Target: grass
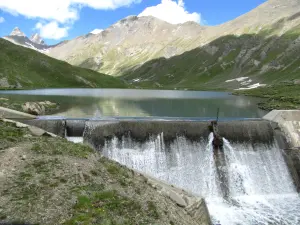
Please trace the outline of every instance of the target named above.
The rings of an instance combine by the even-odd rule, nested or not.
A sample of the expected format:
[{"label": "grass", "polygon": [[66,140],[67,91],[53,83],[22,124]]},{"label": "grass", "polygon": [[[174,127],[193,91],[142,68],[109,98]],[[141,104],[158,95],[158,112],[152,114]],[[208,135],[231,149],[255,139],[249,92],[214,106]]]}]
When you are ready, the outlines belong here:
[{"label": "grass", "polygon": [[[291,45],[299,36],[299,27],[292,28],[280,36],[277,35],[282,26],[284,21],[281,21],[263,29],[256,34],[246,34],[239,36],[232,35],[224,36],[212,41],[208,45],[194,49],[168,59],[164,58],[158,58],[147,62],[138,68],[133,68],[132,70],[124,69],[123,78],[129,82],[137,78],[141,78],[141,82],[132,83],[139,88],[160,89],[176,89],[203,90],[232,90],[240,87],[238,83],[234,84],[225,82],[226,80],[244,76],[249,76],[255,83],[271,84],[278,83],[278,81],[290,81],[294,79],[300,79],[300,73],[299,69],[300,63],[298,57],[299,49],[299,45],[293,45],[295,46],[292,50],[288,50]],[[206,51],[209,46],[215,46],[218,50],[214,55],[210,54]],[[269,70],[261,70],[265,66],[269,66]],[[261,63],[254,65],[254,59]],[[245,54],[238,58],[242,50]],[[288,66],[292,61],[292,65]]]},{"label": "grass", "polygon": [[83,189],[85,193],[84,195],[79,195],[77,198],[77,202],[74,207],[74,214],[71,219],[65,222],[64,225],[83,224],[109,224],[107,225],[116,224],[124,225],[139,224],[149,224],[159,217],[155,204],[149,201],[146,209],[143,209],[143,207],[139,202],[127,197],[120,194],[115,190],[98,190],[96,191],[88,186]]},{"label": "grass", "polygon": [[127,85],[122,80],[87,69],[74,66],[67,63],[47,56],[34,50],[22,47],[14,44],[4,39],[0,39],[0,79],[3,78],[7,79],[12,88],[17,88],[17,83],[21,84],[22,88],[50,88],[83,87],[112,88],[127,88]]},{"label": "grass", "polygon": [[278,84],[280,85],[275,85],[267,87],[262,87],[260,88],[247,90],[239,91],[234,92],[234,94],[251,96],[263,98],[267,99],[267,100],[260,103],[259,104],[259,108],[266,110],[280,109],[283,110],[296,109],[300,109],[300,85],[288,84]]},{"label": "grass", "polygon": [[0,150],[8,148],[14,146],[14,145],[22,140],[27,139],[23,136],[26,134],[26,130],[28,129],[16,129],[14,125],[13,124],[0,121]]},{"label": "grass", "polygon": [[87,146],[79,144],[69,144],[71,143],[64,139],[49,138],[45,137],[41,137],[41,138],[34,142],[32,147],[31,150],[35,152],[35,153],[49,155],[64,155],[82,158],[87,158],[90,154],[94,152],[95,151],[88,146]]},{"label": "grass", "polygon": [[122,225],[145,224],[168,224],[172,221],[177,221],[173,224],[181,224],[181,221],[190,221],[192,225],[198,223],[188,215],[185,210],[178,206],[168,197],[159,193],[147,183],[145,177],[136,174],[131,170],[97,154],[93,150],[86,146],[65,141],[61,138],[25,136],[30,134],[28,128],[18,128],[11,124],[0,121],[0,143],[4,143],[7,137],[14,137],[10,147],[19,147],[0,151],[0,160],[5,166],[0,170],[5,177],[2,181],[0,187],[0,219],[10,224],[14,221],[20,221],[24,224],[104,224],[118,224]]}]

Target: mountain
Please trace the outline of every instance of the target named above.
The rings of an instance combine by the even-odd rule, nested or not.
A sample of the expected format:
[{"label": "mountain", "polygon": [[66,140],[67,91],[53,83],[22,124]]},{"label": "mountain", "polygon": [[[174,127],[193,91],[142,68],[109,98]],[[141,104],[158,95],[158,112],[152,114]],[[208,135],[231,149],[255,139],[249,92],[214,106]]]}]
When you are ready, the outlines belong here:
[{"label": "mountain", "polygon": [[26,35],[17,27],[15,27],[11,33],[10,36],[15,36],[26,37]]},{"label": "mountain", "polygon": [[15,44],[20,45],[24,47],[30,48],[36,50],[40,52],[45,53],[52,47],[47,45],[46,44],[42,38],[37,34],[33,34],[30,39],[17,27],[13,29],[9,36],[2,37],[5,39]]},{"label": "mountain", "polygon": [[32,35],[30,39],[30,41],[32,41],[34,43],[42,45],[45,45],[45,43],[43,39],[42,39],[38,33],[36,33]]},{"label": "mountain", "polygon": [[217,26],[204,26],[191,22],[175,25],[160,20],[153,17],[145,17],[129,16],[96,35],[90,34],[59,44],[49,50],[49,55],[66,61],[72,64],[116,76],[120,76],[139,87],[164,88],[203,89],[225,89],[248,88],[284,81],[292,81],[299,78],[300,54],[300,0],[268,0],[254,10],[231,21]]},{"label": "mountain", "polygon": [[141,65],[149,60],[163,56],[168,58],[182,53],[193,48],[192,44],[195,38],[201,34],[205,28],[200,26],[196,23],[190,22],[180,25],[173,25],[153,17],[145,17],[129,16],[106,29],[100,33],[95,35],[89,34],[60,44],[50,50],[48,55],[66,61],[74,65],[89,68],[112,75],[121,75],[123,71],[132,66]]},{"label": "mountain", "polygon": [[50,57],[37,51],[14,44],[4,39],[0,39],[0,88],[35,88],[82,87],[116,88],[126,88],[127,86],[124,82],[119,79],[90,70],[74,66],[67,63]]}]

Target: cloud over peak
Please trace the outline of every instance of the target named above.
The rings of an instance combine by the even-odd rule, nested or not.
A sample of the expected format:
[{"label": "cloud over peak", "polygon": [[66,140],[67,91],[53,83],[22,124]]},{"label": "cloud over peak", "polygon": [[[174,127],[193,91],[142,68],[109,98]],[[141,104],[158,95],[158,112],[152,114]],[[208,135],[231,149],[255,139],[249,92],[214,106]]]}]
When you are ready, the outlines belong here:
[{"label": "cloud over peak", "polygon": [[200,14],[195,12],[191,13],[186,10],[184,5],[184,1],[182,0],[177,0],[179,1],[173,0],[162,0],[161,3],[155,6],[149,7],[144,10],[139,16],[153,16],[160,19],[170,23],[173,24],[177,24],[184,23],[189,21],[193,21],[199,23],[201,22],[201,16]]},{"label": "cloud over peak", "polygon": [[58,40],[60,39],[68,36],[68,33],[69,27],[60,27],[58,23],[55,21],[51,21],[53,22],[46,23],[42,23],[40,22],[36,24],[35,29],[39,30],[40,36],[47,39],[51,39]]}]

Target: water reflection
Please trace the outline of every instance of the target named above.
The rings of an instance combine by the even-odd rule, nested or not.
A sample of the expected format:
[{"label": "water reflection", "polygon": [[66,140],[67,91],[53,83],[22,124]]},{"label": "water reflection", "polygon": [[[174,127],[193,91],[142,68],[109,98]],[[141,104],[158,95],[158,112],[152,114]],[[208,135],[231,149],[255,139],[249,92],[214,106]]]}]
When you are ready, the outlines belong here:
[{"label": "water reflection", "polygon": [[162,117],[215,117],[218,108],[220,108],[220,118],[259,118],[267,113],[257,108],[257,103],[260,99],[242,96],[234,96],[224,92],[208,92],[186,91],[168,91],[146,90],[96,89],[43,89],[41,90],[17,91],[0,91],[0,97],[5,97],[22,101],[43,101],[48,100],[54,102],[59,103],[61,107],[59,111],[55,113],[55,116],[75,117],[86,118],[112,117],[116,116],[123,117],[145,117],[149,116]]}]

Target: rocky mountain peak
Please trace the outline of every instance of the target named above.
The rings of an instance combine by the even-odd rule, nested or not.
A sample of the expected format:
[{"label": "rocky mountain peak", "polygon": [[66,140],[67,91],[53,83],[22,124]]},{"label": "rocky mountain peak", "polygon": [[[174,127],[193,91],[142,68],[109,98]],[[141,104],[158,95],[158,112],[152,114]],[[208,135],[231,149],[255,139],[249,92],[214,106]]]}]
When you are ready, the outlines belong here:
[{"label": "rocky mountain peak", "polygon": [[11,33],[10,36],[19,36],[26,37],[26,35],[17,27],[15,27]]},{"label": "rocky mountain peak", "polygon": [[42,39],[38,33],[36,33],[32,35],[30,39],[31,41],[37,44],[44,45],[45,43],[43,39]]}]

